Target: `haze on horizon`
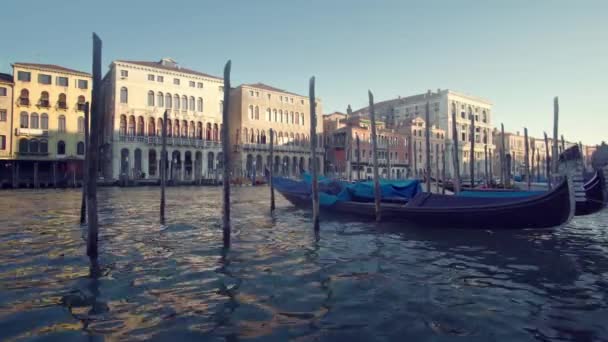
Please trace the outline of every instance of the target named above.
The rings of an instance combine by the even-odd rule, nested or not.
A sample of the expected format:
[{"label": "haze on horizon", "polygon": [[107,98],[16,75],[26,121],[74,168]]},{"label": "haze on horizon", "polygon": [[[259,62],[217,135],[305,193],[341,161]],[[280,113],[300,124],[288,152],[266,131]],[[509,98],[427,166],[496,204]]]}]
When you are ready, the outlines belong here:
[{"label": "haze on horizon", "polygon": [[323,99],[324,112],[345,111],[348,104],[357,109],[366,105],[368,89],[372,89],[378,101],[440,89],[450,89],[485,98],[494,103],[493,125],[498,127],[502,121],[507,131],[522,131],[525,125],[533,137],[552,130],[553,96],[560,97],[560,131],[569,140],[593,145],[607,139],[608,115],[602,101],[608,92],[608,83],[603,79],[608,73],[608,2],[595,0],[579,3],[564,1],[531,1],[517,0],[501,3],[470,0],[453,2],[312,0],[304,2],[264,1],[257,2],[207,1],[117,1],[83,2],[72,0],[52,3],[30,0],[3,3],[4,27],[8,28],[0,58],[0,72],[11,72],[11,62],[51,63],[91,72],[91,32],[97,32],[104,41],[104,66],[116,59],[149,60],[171,57],[186,67],[219,76],[226,60],[231,59],[233,64],[233,84],[260,82],[306,95],[308,78],[313,75],[317,78],[317,95]]}]

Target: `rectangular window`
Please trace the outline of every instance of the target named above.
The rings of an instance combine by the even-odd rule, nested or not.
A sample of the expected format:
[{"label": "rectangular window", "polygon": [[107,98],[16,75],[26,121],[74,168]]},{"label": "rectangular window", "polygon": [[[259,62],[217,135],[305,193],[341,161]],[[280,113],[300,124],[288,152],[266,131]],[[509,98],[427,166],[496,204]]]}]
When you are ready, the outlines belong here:
[{"label": "rectangular window", "polygon": [[18,80],[24,82],[30,82],[31,80],[31,74],[30,72],[22,71],[18,71]]},{"label": "rectangular window", "polygon": [[193,81],[189,81],[189,86],[194,88],[195,86],[195,82]]},{"label": "rectangular window", "polygon": [[58,77],[60,76],[56,77],[56,85],[59,86],[67,87],[69,83],[68,82],[68,78],[66,77]]},{"label": "rectangular window", "polygon": [[7,96],[7,88],[3,87],[0,87],[0,96]]},{"label": "rectangular window", "polygon": [[203,83],[202,82],[198,82],[197,84],[197,88],[203,88]]},{"label": "rectangular window", "polygon": [[175,77],[173,81],[174,85],[180,85],[180,79],[176,78]]},{"label": "rectangular window", "polygon": [[164,81],[164,77],[162,76],[157,76],[157,82],[163,83]]},{"label": "rectangular window", "polygon": [[271,98],[271,94],[267,94],[269,101]]},{"label": "rectangular window", "polygon": [[0,110],[0,122],[6,122],[7,120],[7,111],[5,110]]},{"label": "rectangular window", "polygon": [[155,79],[155,78],[154,74],[148,74],[147,78],[149,82],[150,81],[154,81]]},{"label": "rectangular window", "polygon": [[6,150],[6,136],[4,135],[0,135],[0,150]]},{"label": "rectangular window", "polygon": [[254,95],[254,91],[250,91],[250,96],[253,97]]},{"label": "rectangular window", "polygon": [[77,88],[82,89],[88,89],[88,82],[87,80],[83,80],[79,79],[78,81],[77,79]]},{"label": "rectangular window", "polygon": [[128,71],[126,70],[122,70],[120,71],[121,77],[128,77]]},{"label": "rectangular window", "polygon": [[259,92],[256,91],[255,94],[256,97],[259,97]]},{"label": "rectangular window", "polygon": [[47,84],[47,85],[51,84],[52,80],[52,77],[49,75],[43,74],[39,74],[38,77],[38,83],[43,84]]}]

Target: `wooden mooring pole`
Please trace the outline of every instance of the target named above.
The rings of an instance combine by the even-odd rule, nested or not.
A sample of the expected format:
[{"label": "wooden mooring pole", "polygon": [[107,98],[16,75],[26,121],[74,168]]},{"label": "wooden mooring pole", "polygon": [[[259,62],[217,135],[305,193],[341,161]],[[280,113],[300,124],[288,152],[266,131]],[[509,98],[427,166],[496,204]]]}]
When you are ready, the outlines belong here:
[{"label": "wooden mooring pole", "polygon": [[313,220],[314,231],[319,232],[319,211],[320,209],[319,204],[318,181],[318,176],[317,174],[318,170],[316,150],[317,144],[317,134],[316,130],[317,126],[316,109],[315,82],[315,78],[313,75],[309,82],[309,92],[310,114],[310,129],[311,157],[312,167],[311,165],[312,173],[312,192]]},{"label": "wooden mooring pole", "polygon": [[357,156],[356,154],[357,160],[357,179],[358,181],[361,180],[361,162],[360,158],[361,154],[360,147],[360,140],[358,134],[356,136],[356,142]]},{"label": "wooden mooring pole", "polygon": [[493,187],[493,180],[494,182],[493,175],[493,162],[494,160],[492,150],[490,150],[488,151],[489,161],[489,183],[490,187]]},{"label": "wooden mooring pole", "polygon": [[96,182],[97,178],[98,159],[99,127],[100,117],[102,113],[101,85],[102,77],[101,63],[102,49],[102,40],[93,32],[93,52],[92,73],[93,79],[92,90],[90,135],[90,144],[88,147],[88,156],[87,160],[88,174],[87,194],[88,228],[87,253],[93,264],[97,265],[98,251],[98,223],[97,200],[97,186]]},{"label": "wooden mooring pole", "polygon": [[427,192],[431,192],[431,161],[430,138],[430,100],[431,92],[429,89],[426,95],[425,114],[425,141],[426,163],[426,180]]},{"label": "wooden mooring pole", "polygon": [[439,168],[439,144],[436,144],[435,147],[435,180],[436,186],[435,188],[437,193],[439,193],[439,181],[440,177]]},{"label": "wooden mooring pole", "polygon": [[375,211],[376,221],[380,222],[381,218],[381,194],[380,189],[378,169],[377,140],[377,133],[375,117],[374,101],[372,91],[368,91],[370,113],[371,127],[372,152],[373,164],[374,190],[375,207]]},{"label": "wooden mooring pole", "polygon": [[446,190],[445,188],[446,182],[446,159],[445,148],[445,144],[446,143],[442,144],[442,173],[441,177],[442,183],[442,191],[441,189],[442,194],[445,194]]},{"label": "wooden mooring pole", "polygon": [[507,179],[506,157],[505,145],[505,141],[504,124],[501,123],[501,141],[500,162],[500,172],[501,186],[506,189],[508,180]]},{"label": "wooden mooring pole", "polygon": [[89,134],[89,116],[90,106],[88,101],[84,107],[84,139],[85,153],[83,165],[83,179],[82,194],[80,216],[80,223],[83,224],[86,222],[86,192],[88,181],[88,147],[90,143],[89,140],[90,139]]},{"label": "wooden mooring pole", "polygon": [[559,104],[558,97],[554,97],[554,114],[553,137],[553,149],[551,159],[552,157],[552,176],[557,176],[559,173],[559,159],[558,144],[559,110]]},{"label": "wooden mooring pole", "polygon": [[162,144],[161,153],[160,172],[161,180],[160,178],[161,185],[160,214],[160,223],[165,225],[165,214],[166,198],[165,200],[166,193],[167,169],[167,159],[168,159],[166,147],[167,141],[167,130],[168,110],[165,110],[163,116],[163,121],[161,131],[161,136]]},{"label": "wooden mooring pole", "polygon": [[529,147],[529,143],[528,132],[527,128],[524,128],[525,150],[525,159],[524,164],[527,187],[527,189],[529,192],[531,188],[530,169],[530,164]]},{"label": "wooden mooring pole", "polygon": [[230,212],[230,178],[231,168],[230,133],[229,120],[230,98],[230,93],[231,85],[230,80],[231,62],[229,59],[224,68],[224,101],[222,117],[222,139],[223,161],[223,218],[222,222],[223,234],[223,240],[224,248],[230,247],[231,237]]},{"label": "wooden mooring pole", "polygon": [[471,108],[469,106],[470,126],[470,163],[470,168],[471,186],[472,190],[475,186],[475,117],[473,113]]},{"label": "wooden mooring pole", "polygon": [[489,178],[488,169],[488,148],[487,144],[484,144],[484,177],[486,182],[486,186],[489,187],[491,186]]},{"label": "wooden mooring pole", "polygon": [[456,194],[460,193],[460,170],[458,141],[458,137],[459,139],[456,120],[456,114],[455,109],[453,106],[452,117],[452,128],[453,152],[454,174],[454,178],[453,182],[454,186],[454,193]]},{"label": "wooden mooring pole", "polygon": [[544,136],[545,154],[545,170],[547,181],[547,186],[549,190],[552,188],[551,177],[551,160],[550,156],[548,140],[548,136],[546,132],[544,132]]},{"label": "wooden mooring pole", "polygon": [[269,130],[270,140],[270,147],[269,145],[270,152],[269,175],[270,197],[270,208],[271,214],[275,209],[275,198],[273,178],[274,168],[274,131],[272,128]]}]

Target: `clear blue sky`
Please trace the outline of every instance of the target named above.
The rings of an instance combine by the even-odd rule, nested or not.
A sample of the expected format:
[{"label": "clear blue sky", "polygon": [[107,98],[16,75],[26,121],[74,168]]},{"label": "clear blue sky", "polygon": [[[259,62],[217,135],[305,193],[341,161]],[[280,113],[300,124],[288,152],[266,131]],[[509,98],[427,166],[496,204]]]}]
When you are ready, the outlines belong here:
[{"label": "clear blue sky", "polygon": [[49,62],[90,72],[91,32],[96,31],[104,41],[104,68],[114,59],[158,60],[162,57],[172,57],[184,66],[219,76],[227,58],[233,61],[233,84],[260,82],[306,94],[309,76],[317,76],[317,93],[324,103],[324,112],[344,111],[349,102],[355,110],[365,105],[367,89],[372,89],[377,101],[424,92],[428,89],[447,88],[487,98],[494,103],[494,125],[504,122],[507,130],[516,132],[526,125],[534,136],[552,128],[552,96],[559,96],[561,107],[561,130],[568,139],[593,144],[608,139],[608,107],[604,102],[608,93],[608,1],[536,1],[524,0],[494,1],[364,1],[352,0],[200,1],[114,0],[102,1],[68,0],[45,1],[19,0],[2,3],[3,28],[0,71],[10,73],[10,62]]}]

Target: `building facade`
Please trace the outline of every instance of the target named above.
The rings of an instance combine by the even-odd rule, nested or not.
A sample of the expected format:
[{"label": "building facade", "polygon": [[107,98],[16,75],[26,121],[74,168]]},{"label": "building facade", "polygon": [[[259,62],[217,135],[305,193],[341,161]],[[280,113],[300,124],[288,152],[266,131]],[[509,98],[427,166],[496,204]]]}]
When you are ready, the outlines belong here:
[{"label": "building facade", "polygon": [[12,127],[13,92],[13,79],[12,75],[0,73],[0,159],[11,159]]},{"label": "building facade", "polygon": [[221,134],[224,86],[223,79],[182,67],[171,58],[164,58],[157,62],[141,61],[124,61],[118,60],[111,63],[110,69],[103,79],[102,91],[104,104],[102,149],[103,153],[102,170],[104,177],[109,180],[128,180],[159,179],[160,175],[163,117],[164,112],[168,110],[167,129],[167,179],[176,182],[192,182],[207,179],[217,178],[222,165],[221,146]]},{"label": "building facade", "polygon": [[[426,102],[430,103],[429,124],[445,131],[446,143],[446,173],[449,178],[454,176],[453,152],[452,113],[456,113],[456,122],[458,142],[458,159],[461,176],[468,178],[470,153],[475,153],[475,161],[482,161],[484,157],[484,149],[486,145],[489,151],[494,151],[492,118],[493,114],[492,103],[485,99],[449,90],[439,90],[432,92],[384,101],[374,105],[377,117],[387,122],[388,127],[400,127],[416,117],[424,118]],[[366,107],[356,111],[353,115],[368,117],[370,108]],[[470,133],[470,116],[474,116],[475,126],[474,138]],[[470,143],[473,138],[475,142],[474,150],[471,151]]]},{"label": "building facade", "polygon": [[[324,117],[324,122],[326,145],[326,153],[327,159],[326,172],[341,178],[355,180],[373,178],[373,154],[371,138],[371,121],[363,117],[355,116],[350,117],[342,113],[334,113]],[[407,145],[405,136],[397,130],[386,128],[385,123],[381,121],[376,121],[377,135],[378,168],[379,176],[386,179],[404,179],[408,177],[409,170]],[[357,138],[359,142],[359,150],[357,146]]]},{"label": "building facade", "polygon": [[14,83],[12,101],[10,156],[8,158],[14,160],[15,168],[13,172],[13,186],[23,185],[28,186],[75,185],[81,181],[85,151],[84,136],[84,116],[85,102],[90,101],[91,87],[91,74],[55,65],[28,63],[13,63],[13,79]]},{"label": "building facade", "polygon": [[[234,154],[234,167],[239,168],[238,172],[246,177],[263,177],[264,171],[270,164],[269,146],[270,142],[270,128],[275,132],[274,149],[274,173],[286,176],[299,176],[302,172],[310,170],[311,163],[310,136],[311,131],[310,120],[310,105],[308,97],[283,90],[260,83],[254,84],[245,84],[232,89],[230,96],[230,116],[231,138]],[[321,99],[316,99],[317,126],[315,130],[317,134],[317,156],[319,171],[324,170],[322,109]]]},{"label": "building facade", "polygon": [[[421,177],[427,174],[426,133],[426,123],[420,116],[405,122],[399,129],[406,138],[408,149],[408,162],[411,168],[413,177]],[[431,176],[434,178],[441,178],[444,160],[446,164],[446,173],[449,162],[444,155],[446,153],[445,149],[446,135],[445,131],[433,125],[429,127],[430,139],[430,150],[429,157],[430,155]]]}]

